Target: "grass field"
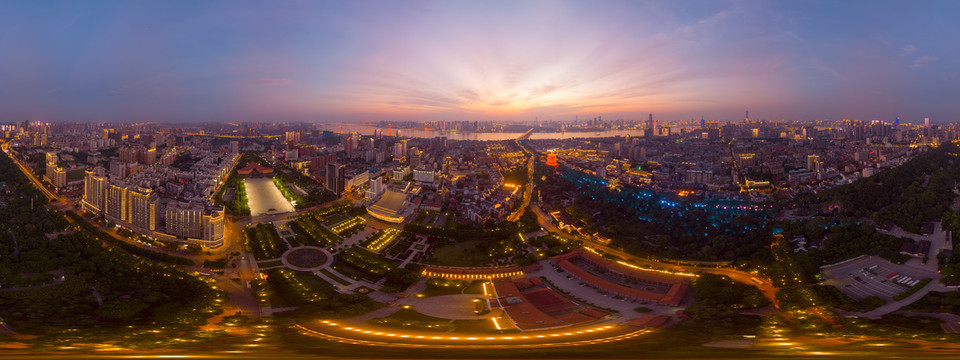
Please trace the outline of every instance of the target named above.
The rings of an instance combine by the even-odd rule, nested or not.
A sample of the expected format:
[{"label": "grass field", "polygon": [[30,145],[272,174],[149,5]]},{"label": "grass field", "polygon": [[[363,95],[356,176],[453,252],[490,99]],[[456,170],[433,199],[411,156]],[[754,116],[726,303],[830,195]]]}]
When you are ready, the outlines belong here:
[{"label": "grass field", "polygon": [[263,268],[279,266],[282,266],[283,264],[281,260],[272,260],[270,261],[260,262],[258,263],[258,267]]},{"label": "grass field", "polygon": [[477,247],[485,242],[478,240],[469,240],[442,246],[435,249],[432,255],[426,262],[438,265],[451,266],[462,266],[466,267],[473,266],[479,266],[484,262],[490,260],[489,254],[484,250]]},{"label": "grass field", "polygon": [[454,327],[449,319],[438,318],[419,313],[412,309],[400,309],[399,311],[386,317],[370,320],[369,323],[373,325],[393,328],[422,330],[444,332],[454,330]]},{"label": "grass field", "polygon": [[332,280],[333,280],[342,285],[350,285],[349,281],[343,279],[327,269],[320,269],[319,271],[326,276]]},{"label": "grass field", "polygon": [[351,218],[350,217],[350,216],[343,214],[334,214],[336,215],[332,215],[326,219],[322,224],[328,227],[338,224]]}]

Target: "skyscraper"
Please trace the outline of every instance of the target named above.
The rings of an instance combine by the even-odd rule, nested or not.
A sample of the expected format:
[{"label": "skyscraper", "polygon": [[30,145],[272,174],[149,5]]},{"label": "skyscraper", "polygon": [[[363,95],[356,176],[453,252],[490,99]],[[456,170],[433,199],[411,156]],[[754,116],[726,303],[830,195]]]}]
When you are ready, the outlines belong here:
[{"label": "skyscraper", "polygon": [[650,113],[647,120],[644,133],[644,136],[649,138],[654,136],[655,128],[655,123],[651,113]]},{"label": "skyscraper", "polygon": [[327,189],[333,192],[334,194],[339,195],[343,192],[344,188],[345,182],[344,166],[339,164],[333,163],[329,163],[327,166],[326,181],[326,185]]}]

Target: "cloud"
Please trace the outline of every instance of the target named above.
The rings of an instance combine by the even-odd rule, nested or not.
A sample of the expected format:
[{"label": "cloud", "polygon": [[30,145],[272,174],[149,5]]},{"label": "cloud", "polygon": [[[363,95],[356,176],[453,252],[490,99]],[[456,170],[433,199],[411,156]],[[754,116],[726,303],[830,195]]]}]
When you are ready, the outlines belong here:
[{"label": "cloud", "polygon": [[899,55],[900,56],[907,56],[913,53],[917,50],[917,47],[913,45],[907,45],[900,50]]},{"label": "cloud", "polygon": [[917,58],[911,66],[911,67],[916,68],[920,68],[924,67],[937,60],[938,60],[938,58],[933,56],[922,56],[918,58]]},{"label": "cloud", "polygon": [[260,78],[262,79],[247,80],[242,83],[245,86],[274,86],[289,85],[293,83],[292,79],[282,78]]}]

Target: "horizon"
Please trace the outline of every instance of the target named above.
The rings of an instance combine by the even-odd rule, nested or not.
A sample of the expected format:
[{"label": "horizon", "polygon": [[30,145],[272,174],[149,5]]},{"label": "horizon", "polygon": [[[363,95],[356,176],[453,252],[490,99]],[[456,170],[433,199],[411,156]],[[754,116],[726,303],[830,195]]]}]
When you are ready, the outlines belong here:
[{"label": "horizon", "polygon": [[233,2],[184,2],[139,3],[96,1],[68,3],[7,2],[0,5],[0,50],[8,55],[0,71],[0,121],[159,123],[292,122],[355,123],[386,121],[498,121],[571,120],[576,116],[642,120],[649,112],[666,121],[696,119],[737,121],[747,108],[759,119],[807,119],[851,119],[914,122],[950,123],[960,119],[950,100],[960,97],[958,62],[960,50],[944,35],[960,31],[950,15],[960,9],[955,1],[912,4],[861,2],[608,2],[600,6],[583,2],[373,2],[359,4],[327,1],[302,3]]}]

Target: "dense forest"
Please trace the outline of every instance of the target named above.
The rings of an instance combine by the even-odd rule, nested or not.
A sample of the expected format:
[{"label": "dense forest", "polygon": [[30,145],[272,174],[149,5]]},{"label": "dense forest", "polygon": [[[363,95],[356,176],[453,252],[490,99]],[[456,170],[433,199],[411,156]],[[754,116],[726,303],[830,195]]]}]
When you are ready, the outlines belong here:
[{"label": "dense forest", "polygon": [[772,214],[751,205],[710,203],[668,198],[651,191],[631,186],[610,187],[603,180],[569,169],[556,169],[538,164],[536,177],[538,188],[543,197],[571,195],[574,208],[568,212],[586,232],[598,232],[614,241],[613,245],[633,253],[640,253],[679,259],[702,260],[739,260],[752,263],[771,261],[767,249],[770,239]]},{"label": "dense forest", "polygon": [[959,150],[956,143],[946,143],[937,148],[920,155],[900,166],[867,178],[860,179],[848,185],[832,189],[813,199],[807,199],[807,203],[816,207],[822,211],[836,211],[842,216],[871,217],[879,224],[890,221],[910,232],[919,233],[922,225],[925,221],[938,220],[950,206],[956,196],[954,192],[960,173],[960,162],[957,157]]}]

